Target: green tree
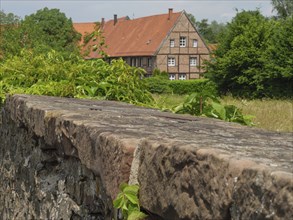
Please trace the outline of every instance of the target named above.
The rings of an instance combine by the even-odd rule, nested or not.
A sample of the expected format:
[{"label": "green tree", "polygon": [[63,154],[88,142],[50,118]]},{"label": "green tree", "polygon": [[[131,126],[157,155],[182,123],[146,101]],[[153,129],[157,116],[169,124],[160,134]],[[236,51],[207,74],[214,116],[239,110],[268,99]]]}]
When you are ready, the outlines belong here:
[{"label": "green tree", "polygon": [[203,38],[207,43],[218,43],[220,37],[222,32],[225,30],[226,25],[222,23],[219,23],[216,21],[215,20],[210,23],[209,24],[208,19],[203,19],[200,21],[196,21],[195,17],[191,14],[187,14],[188,17],[191,22],[197,29],[197,30]]},{"label": "green tree", "polygon": [[208,39],[210,42],[211,43],[218,43],[223,33],[225,32],[226,28],[226,24],[222,23],[218,23],[218,22],[214,20],[214,21],[211,22],[209,26],[210,29],[212,34],[210,38]]},{"label": "green tree", "polygon": [[264,88],[270,92],[273,96],[278,97],[288,97],[293,96],[293,34],[293,15],[283,20],[272,21],[273,23],[272,33],[271,33],[267,48],[263,55],[263,59],[265,63],[265,66],[263,74]]},{"label": "green tree", "polygon": [[277,12],[279,17],[284,18],[288,17],[289,16],[293,15],[293,1],[291,0],[272,0],[272,4],[274,8]]},{"label": "green tree", "polygon": [[20,18],[20,17],[13,14],[14,13],[10,13],[6,14],[3,10],[0,10],[0,24],[2,25],[17,24],[19,23],[21,19]]},{"label": "green tree", "polygon": [[271,23],[258,11],[242,11],[233,18],[232,22],[228,24],[226,30],[223,34],[218,48],[215,52],[215,58],[207,66],[208,70],[207,77],[216,83],[222,93],[232,92],[234,95],[254,97],[260,96],[264,96],[267,91],[265,89],[263,83],[263,78],[264,78],[262,70],[264,69],[265,61],[263,58],[263,54],[266,49],[271,30]]},{"label": "green tree", "polygon": [[194,16],[195,15],[189,14],[187,14],[187,16],[191,22],[195,27],[196,24],[196,20]]},{"label": "green tree", "polygon": [[8,51],[9,51],[15,54],[15,52],[19,49],[17,46],[17,42],[20,37],[20,35],[18,29],[21,19],[17,16],[12,13],[10,13],[6,14],[4,11],[0,11],[0,58],[1,60]]},{"label": "green tree", "polygon": [[59,9],[53,9],[43,8],[45,9],[39,10],[35,13],[25,17],[24,21],[20,21],[18,17],[11,14],[6,15],[1,12],[1,17],[5,25],[1,25],[1,36],[0,53],[3,57],[7,57],[10,55],[18,55],[22,49],[28,49],[33,50],[38,53],[47,52],[51,50],[62,52],[67,55],[73,52],[78,53],[77,43],[80,38],[80,34],[75,31],[71,20],[66,17],[64,13],[60,12]]},{"label": "green tree", "polygon": [[199,23],[197,20],[196,25],[196,27],[198,31],[204,39],[208,41],[208,39],[212,34],[212,33],[209,27],[208,20],[209,19],[202,19]]},{"label": "green tree", "polygon": [[80,34],[79,34],[74,30],[73,25],[71,19],[68,19],[65,14],[59,11],[59,9],[51,9],[45,8],[40,10],[39,10],[34,14],[25,17],[25,18],[21,25],[21,31],[24,37],[23,42],[24,46],[30,48],[36,48],[41,51],[53,49],[57,51],[75,52],[77,43],[80,38]]}]

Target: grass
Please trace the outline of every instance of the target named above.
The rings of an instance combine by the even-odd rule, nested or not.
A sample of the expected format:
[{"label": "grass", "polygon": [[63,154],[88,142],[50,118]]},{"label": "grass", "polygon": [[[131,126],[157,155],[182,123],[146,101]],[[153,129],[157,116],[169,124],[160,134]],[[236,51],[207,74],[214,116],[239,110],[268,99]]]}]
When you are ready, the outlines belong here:
[{"label": "grass", "polygon": [[[243,114],[248,115],[252,115],[256,117],[253,120],[255,127],[261,128],[267,130],[281,132],[293,132],[293,100],[276,100],[272,99],[262,100],[257,99],[255,100],[246,100],[233,98],[230,96],[226,96],[221,99],[222,104],[231,104],[236,106],[242,110]],[[154,94],[153,96],[157,103],[158,107],[165,109],[171,108],[178,105],[184,101],[185,96],[176,95],[172,94],[164,94],[160,95]]]}]

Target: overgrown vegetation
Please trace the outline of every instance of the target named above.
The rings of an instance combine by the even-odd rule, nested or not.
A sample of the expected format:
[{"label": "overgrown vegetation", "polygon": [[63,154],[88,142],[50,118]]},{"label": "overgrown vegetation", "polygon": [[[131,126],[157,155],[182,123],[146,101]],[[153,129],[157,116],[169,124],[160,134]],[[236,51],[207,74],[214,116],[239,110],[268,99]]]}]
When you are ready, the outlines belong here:
[{"label": "overgrown vegetation", "polygon": [[[291,99],[278,100],[274,99],[255,99],[253,100],[237,98],[230,96],[224,96],[220,98],[220,102],[224,105],[233,105],[237,107],[245,115],[252,115],[254,116],[251,120],[255,127],[264,129],[272,131],[285,132],[293,132],[293,100]],[[183,103],[186,98],[186,95],[168,94],[153,94],[156,103],[158,103],[161,109],[173,109],[177,106]]]},{"label": "overgrown vegetation", "polygon": [[151,104],[153,100],[151,94],[146,90],[143,81],[139,80],[143,73],[142,69],[131,67],[121,60],[116,60],[109,64],[100,59],[87,61],[73,54],[69,58],[64,58],[60,52],[52,51],[45,54],[40,54],[36,55],[28,50],[23,50],[19,56],[15,56],[8,59],[4,62],[0,64],[0,97],[4,99],[6,93],[13,94],[20,93],[55,96],[85,98],[95,98],[122,101],[140,105],[146,105]]},{"label": "overgrown vegetation", "polygon": [[183,103],[174,108],[174,113],[180,113],[184,114],[186,113],[197,116],[203,116],[220,119],[225,121],[232,122],[240,123],[240,124],[252,126],[253,124],[251,120],[254,117],[250,115],[243,115],[240,109],[233,105],[225,105],[220,103],[220,100],[213,96],[209,96],[205,94],[198,93],[194,93],[188,96],[187,96]]},{"label": "overgrown vegetation", "polygon": [[125,183],[122,183],[119,188],[120,188],[120,192],[117,196],[115,200],[113,202],[114,207],[122,211],[123,219],[128,220],[140,220],[144,219],[148,216],[142,212],[141,213],[138,196],[139,186],[137,185],[129,185]]}]

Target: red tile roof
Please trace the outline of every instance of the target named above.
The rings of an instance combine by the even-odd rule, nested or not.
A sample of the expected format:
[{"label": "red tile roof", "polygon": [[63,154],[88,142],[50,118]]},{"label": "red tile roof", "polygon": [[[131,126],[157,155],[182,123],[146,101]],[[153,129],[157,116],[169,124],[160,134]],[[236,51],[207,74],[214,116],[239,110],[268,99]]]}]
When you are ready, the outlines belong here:
[{"label": "red tile roof", "polygon": [[[107,47],[105,51],[110,57],[133,56],[153,56],[159,48],[161,44],[165,38],[171,30],[182,13],[183,12],[171,13],[170,19],[168,19],[169,15],[165,14],[151,16],[134,19],[130,20],[126,17],[118,19],[118,22],[114,26],[114,20],[106,21],[103,27],[103,34]],[[85,31],[89,33],[93,31],[95,26],[94,23],[75,23],[74,28],[80,33],[84,35]],[[92,51],[88,57],[92,58],[96,58],[100,57],[97,51]],[[93,45],[93,42],[88,43]]]}]

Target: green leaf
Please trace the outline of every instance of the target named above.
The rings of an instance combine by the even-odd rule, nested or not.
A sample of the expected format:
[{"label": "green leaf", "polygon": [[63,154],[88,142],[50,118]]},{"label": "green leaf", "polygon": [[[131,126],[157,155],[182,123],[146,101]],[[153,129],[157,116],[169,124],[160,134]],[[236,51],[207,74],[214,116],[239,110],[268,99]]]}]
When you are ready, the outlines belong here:
[{"label": "green leaf", "polygon": [[127,192],[126,194],[125,192],[125,195],[129,201],[133,204],[137,204],[138,206],[139,202],[139,201],[136,193],[131,192]]},{"label": "green leaf", "polygon": [[144,213],[139,211],[134,211],[130,213],[127,219],[128,220],[141,220],[147,217],[148,216]]},{"label": "green leaf", "polygon": [[139,187],[138,185],[127,185],[123,190],[123,191],[126,195],[127,193],[136,194],[138,193]]},{"label": "green leaf", "polygon": [[123,201],[124,203],[123,198],[124,198],[122,193],[119,193],[117,197],[113,202],[113,206],[116,208],[121,208],[123,205]]},{"label": "green leaf", "polygon": [[121,183],[119,187],[120,191],[122,191],[123,193],[124,189],[129,185],[126,183]]},{"label": "green leaf", "polygon": [[219,116],[220,119],[225,120],[226,120],[226,111],[224,106],[218,103],[214,102],[211,103],[211,104],[213,108],[213,113],[214,113],[218,116]]}]

